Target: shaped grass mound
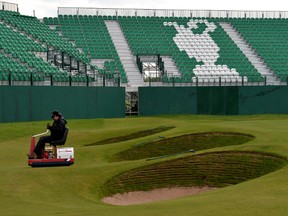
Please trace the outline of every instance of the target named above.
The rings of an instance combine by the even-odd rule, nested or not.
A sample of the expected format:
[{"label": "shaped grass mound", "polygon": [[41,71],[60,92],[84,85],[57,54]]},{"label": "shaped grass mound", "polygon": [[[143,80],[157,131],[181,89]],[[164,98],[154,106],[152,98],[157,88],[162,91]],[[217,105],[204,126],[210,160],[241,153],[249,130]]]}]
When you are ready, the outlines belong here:
[{"label": "shaped grass mound", "polygon": [[159,140],[152,142],[140,144],[136,144],[131,148],[121,152],[113,156],[113,161],[134,160],[148,158],[158,157],[166,155],[171,155],[184,152],[188,152],[193,149],[194,151],[208,149],[219,147],[242,144],[247,142],[254,138],[254,136],[248,134],[225,132],[206,132],[204,133],[198,133],[188,134],[180,136],[164,139]]},{"label": "shaped grass mound", "polygon": [[130,140],[139,138],[143,137],[148,136],[162,132],[175,128],[175,126],[163,126],[159,127],[146,130],[136,131],[138,132],[132,133],[127,135],[114,137],[103,140],[98,141],[98,142],[87,144],[84,146],[91,146],[109,144]]},{"label": "shaped grass mound", "polygon": [[180,187],[202,187],[206,186],[213,187],[223,187],[240,183],[252,179],[256,178],[277,170],[287,164],[286,158],[271,154],[255,152],[237,151],[225,151],[223,152],[216,152],[193,155],[185,158],[181,158],[157,163],[128,171],[118,175],[109,180],[103,187],[104,196],[110,196],[119,193],[124,193],[134,191],[146,191],[159,188]]}]

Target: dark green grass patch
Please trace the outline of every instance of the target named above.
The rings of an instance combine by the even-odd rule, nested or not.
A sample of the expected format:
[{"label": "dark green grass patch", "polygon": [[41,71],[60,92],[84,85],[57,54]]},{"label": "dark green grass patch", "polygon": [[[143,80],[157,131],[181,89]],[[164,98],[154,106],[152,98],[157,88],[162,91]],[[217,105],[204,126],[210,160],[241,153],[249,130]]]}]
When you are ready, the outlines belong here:
[{"label": "dark green grass patch", "polygon": [[134,160],[146,158],[156,157],[184,152],[186,152],[192,149],[196,151],[201,150],[219,147],[242,144],[247,142],[254,138],[254,136],[246,134],[225,132],[207,132],[205,133],[200,133],[188,134],[170,138],[160,140],[148,143],[141,145],[136,145],[131,148],[121,152],[113,156],[113,161]]},{"label": "dark green grass patch", "polygon": [[87,146],[92,146],[99,145],[110,144],[125,141],[139,138],[143,137],[148,136],[162,132],[175,128],[174,126],[163,126],[159,127],[151,129],[138,131],[137,132],[122,136],[119,136],[110,138],[96,142],[84,145]]},{"label": "dark green grass patch", "polygon": [[157,163],[128,171],[117,176],[106,182],[103,188],[103,195],[108,196],[118,193],[123,193],[133,191],[145,191],[154,189],[181,186],[189,187],[192,186],[198,186],[223,187],[236,184],[259,177],[279,169],[288,163],[287,162],[286,158],[271,154],[267,154],[256,152],[234,151],[226,151],[222,152],[218,152],[206,153]]}]

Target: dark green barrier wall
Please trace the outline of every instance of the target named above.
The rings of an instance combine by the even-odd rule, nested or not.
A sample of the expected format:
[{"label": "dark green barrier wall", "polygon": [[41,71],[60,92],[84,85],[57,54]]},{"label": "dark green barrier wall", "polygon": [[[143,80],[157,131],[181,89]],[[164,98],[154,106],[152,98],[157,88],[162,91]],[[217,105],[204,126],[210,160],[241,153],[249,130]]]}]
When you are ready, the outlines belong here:
[{"label": "dark green barrier wall", "polygon": [[147,87],[139,88],[139,114],[142,115],[177,114],[204,114],[227,115],[250,114],[262,114],[267,113],[284,114],[288,114],[288,86],[243,86],[235,87]]},{"label": "dark green barrier wall", "polygon": [[[208,114],[227,115],[250,114],[275,113],[276,114],[288,114],[288,86],[262,86],[248,87],[243,87],[143,87],[139,88],[139,115],[145,116],[149,115],[172,114]],[[103,87],[82,87],[30,86],[0,86],[0,122],[23,121],[28,121],[49,119],[50,111],[57,109],[61,111],[67,119],[76,118],[96,118],[125,117],[125,88]]]},{"label": "dark green barrier wall", "polygon": [[43,120],[48,119],[51,111],[55,109],[59,110],[64,114],[65,118],[94,118],[117,117],[125,117],[125,88],[101,87],[66,87],[46,86],[48,87],[40,86],[0,86],[0,122],[23,121]]},{"label": "dark green barrier wall", "polygon": [[179,114],[181,113],[196,114],[197,110],[197,95],[196,88],[186,87],[140,87],[139,90],[139,115],[149,115],[172,114]]},{"label": "dark green barrier wall", "polygon": [[197,90],[197,114],[203,114],[224,115],[237,115],[239,111],[238,106],[238,93],[239,91],[238,87],[198,87]]},{"label": "dark green barrier wall", "polygon": [[288,86],[268,86],[264,87],[244,87],[240,88],[239,97],[239,114],[248,114],[252,113],[257,114],[267,113],[286,114],[288,113]]}]

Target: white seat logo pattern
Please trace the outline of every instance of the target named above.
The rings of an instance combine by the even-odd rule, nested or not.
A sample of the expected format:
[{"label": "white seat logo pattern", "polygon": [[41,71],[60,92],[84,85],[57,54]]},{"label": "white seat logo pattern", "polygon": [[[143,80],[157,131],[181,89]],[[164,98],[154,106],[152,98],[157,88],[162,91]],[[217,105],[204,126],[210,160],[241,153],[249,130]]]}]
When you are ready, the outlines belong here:
[{"label": "white seat logo pattern", "polygon": [[[222,80],[231,82],[236,81],[241,81],[242,79],[236,69],[229,69],[227,65],[214,65],[219,57],[218,52],[220,49],[213,39],[209,34],[209,32],[213,32],[217,27],[213,22],[209,22],[205,19],[194,19],[196,20],[191,19],[187,24],[189,28],[186,28],[182,25],[178,26],[177,22],[163,22],[164,26],[174,26],[178,33],[176,35],[173,39],[180,51],[185,51],[190,59],[195,58],[197,62],[203,62],[203,65],[196,65],[196,68],[193,69],[193,73],[203,82],[213,82],[219,80],[220,76]],[[198,29],[198,23],[205,23],[206,27],[202,34],[194,34],[192,29]],[[196,79],[195,77],[192,79]]]}]

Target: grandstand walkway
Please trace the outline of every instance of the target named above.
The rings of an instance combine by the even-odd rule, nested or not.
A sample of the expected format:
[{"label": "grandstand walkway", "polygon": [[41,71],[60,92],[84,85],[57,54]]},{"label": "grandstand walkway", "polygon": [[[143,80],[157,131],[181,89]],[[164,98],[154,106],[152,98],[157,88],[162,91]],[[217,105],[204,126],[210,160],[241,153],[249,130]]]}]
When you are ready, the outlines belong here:
[{"label": "grandstand walkway", "polygon": [[172,57],[170,56],[161,56],[164,63],[165,71],[166,71],[168,75],[169,74],[174,76],[175,75],[181,76],[181,73],[175,63]]},{"label": "grandstand walkway", "polygon": [[236,31],[230,23],[225,23],[221,22],[219,23],[226,32],[235,43],[248,59],[254,66],[263,77],[266,77],[266,85],[280,85],[280,81],[277,80],[273,73],[271,73],[269,69],[263,63],[259,57],[255,53],[255,52],[241,36],[239,32]]},{"label": "grandstand walkway", "polygon": [[136,64],[136,57],[134,56],[133,55],[131,50],[127,42],[120,26],[118,22],[113,20],[106,20],[105,23],[107,27],[109,33],[111,37],[125,71],[128,79],[128,84],[126,90],[127,91],[138,91],[138,87],[141,86],[145,86],[145,84],[142,76]]}]

